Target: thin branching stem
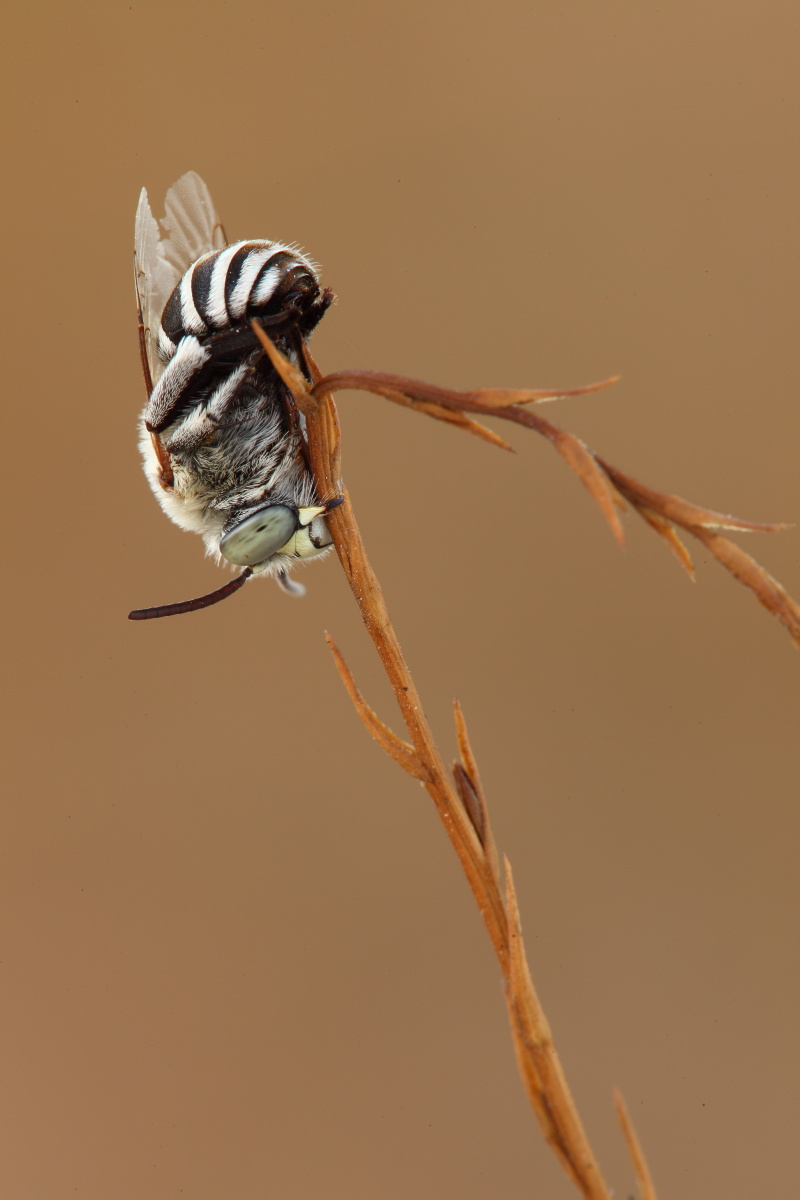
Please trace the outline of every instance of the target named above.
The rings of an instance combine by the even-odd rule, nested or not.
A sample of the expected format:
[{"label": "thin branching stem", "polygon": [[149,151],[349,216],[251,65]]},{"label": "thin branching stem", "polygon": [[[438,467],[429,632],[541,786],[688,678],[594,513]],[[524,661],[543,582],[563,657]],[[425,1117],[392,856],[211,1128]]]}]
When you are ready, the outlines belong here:
[{"label": "thin branching stem", "polygon": [[[614,378],[580,388],[559,390],[481,389],[469,392],[458,392],[404,377],[371,371],[347,371],[328,375],[314,385],[312,396],[350,387],[368,391],[497,443],[498,436],[465,414],[493,416],[525,427],[547,439],[590,492],[620,546],[625,542],[619,514],[628,504],[669,545],[690,577],[694,577],[691,558],[677,531],[696,537],[735,579],[751,590],[762,605],[785,625],[796,647],[800,648],[800,606],[760,564],[719,531],[778,532],[790,528],[786,524],[749,522],[684,500],[676,495],[656,491],[617,468],[592,451],[580,439],[525,407],[532,403],[595,392],[614,382]],[[508,443],[499,438],[499,444],[508,449]]]},{"label": "thin branching stem", "polygon": [[[361,696],[341,653],[332,645],[338,670],[366,727],[388,754],[427,790],[461,864],[492,943],[503,976],[514,1045],[523,1081],[544,1136],[585,1200],[610,1200],[610,1195],[574,1104],[545,1018],[534,989],[525,955],[511,870],[507,860],[501,872],[482,786],[460,704],[455,709],[457,739],[461,757],[450,776],[437,746],[388,613],[380,584],[370,564],[340,471],[340,429],[332,395],[315,388],[313,395],[297,370],[278,353],[263,331],[257,329],[263,345],[305,415],[309,460],[320,499],[343,498],[326,519],[343,569],[393,690],[410,739],[410,747],[377,718]],[[307,370],[315,384],[322,377],[305,345],[301,346]]]},{"label": "thin branching stem", "polygon": [[[796,645],[800,645],[800,607],[766,571],[719,530],[773,532],[787,527],[740,520],[651,489],[606,462],[575,437],[523,406],[545,400],[596,391],[614,380],[575,389],[555,391],[484,389],[460,393],[400,376],[364,371],[343,372],[323,377],[303,341],[297,347],[306,373],[289,363],[254,321],[253,328],[306,420],[308,457],[320,500],[342,499],[326,519],[340,562],[396,697],[411,743],[404,742],[376,715],[360,693],[341,653],[328,638],[342,680],[367,730],[393,760],[428,791],[463,869],[491,939],[503,977],[512,1035],[520,1073],[543,1134],[585,1200],[611,1200],[574,1103],[526,959],[511,866],[505,859],[501,871],[485,795],[460,704],[454,706],[459,757],[450,776],[439,752],[388,613],[380,584],[371,567],[341,474],[340,432],[332,392],[349,387],[369,391],[509,449],[506,441],[465,414],[474,413],[498,417],[526,427],[546,438],[585,485],[620,544],[625,541],[619,514],[628,504],[664,539],[688,573],[693,576],[692,561],[676,530],[694,535],[733,576],[753,591],[760,602],[786,625]],[[655,1200],[655,1190],[640,1146],[621,1098],[617,1093],[617,1110],[643,1199]]]}]

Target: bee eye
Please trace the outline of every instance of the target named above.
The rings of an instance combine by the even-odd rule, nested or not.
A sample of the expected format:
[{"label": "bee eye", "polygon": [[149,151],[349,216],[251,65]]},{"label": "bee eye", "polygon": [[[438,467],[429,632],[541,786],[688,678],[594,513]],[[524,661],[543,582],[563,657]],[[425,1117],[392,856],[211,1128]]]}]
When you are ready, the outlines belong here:
[{"label": "bee eye", "polygon": [[228,561],[236,565],[253,566],[269,558],[289,540],[298,527],[297,511],[282,505],[274,505],[263,509],[246,518],[228,531],[220,541],[219,551]]}]

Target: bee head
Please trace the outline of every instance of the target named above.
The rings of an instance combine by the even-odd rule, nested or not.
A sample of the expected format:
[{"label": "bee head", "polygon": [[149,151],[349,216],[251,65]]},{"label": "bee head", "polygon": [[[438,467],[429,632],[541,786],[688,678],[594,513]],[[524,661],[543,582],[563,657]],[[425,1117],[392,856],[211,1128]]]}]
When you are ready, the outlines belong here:
[{"label": "bee head", "polygon": [[331,545],[332,540],[324,520],[325,515],[341,502],[341,497],[327,504],[296,508],[288,505],[272,504],[245,515],[238,514],[228,522],[219,544],[220,554],[233,565],[251,567],[256,574],[266,568],[278,553],[294,558],[311,558],[322,552]]}]

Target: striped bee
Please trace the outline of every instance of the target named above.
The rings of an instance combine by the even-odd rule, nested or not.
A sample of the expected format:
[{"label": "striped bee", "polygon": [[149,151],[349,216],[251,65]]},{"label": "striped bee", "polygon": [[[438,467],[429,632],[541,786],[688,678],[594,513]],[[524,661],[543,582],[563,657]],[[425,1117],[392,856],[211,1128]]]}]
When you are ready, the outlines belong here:
[{"label": "striped bee", "polygon": [[257,317],[283,354],[303,370],[302,347],[332,301],[331,291],[321,291],[316,266],[294,246],[268,241],[228,242],[204,181],[191,171],[169,188],[161,232],[142,189],[135,224],[135,271],[141,350],[148,400],[141,417],[140,443],[147,479],[163,510],[179,527],[202,534],[208,555],[246,569],[239,577],[206,597],[131,613],[133,619],[171,615],[204,607],[234,592],[252,575],[272,575],[287,592],[300,595],[305,590],[288,575],[294,562],[324,553],[331,543],[324,516],[340,501],[319,502],[308,464],[303,419],[253,333],[250,322]]}]

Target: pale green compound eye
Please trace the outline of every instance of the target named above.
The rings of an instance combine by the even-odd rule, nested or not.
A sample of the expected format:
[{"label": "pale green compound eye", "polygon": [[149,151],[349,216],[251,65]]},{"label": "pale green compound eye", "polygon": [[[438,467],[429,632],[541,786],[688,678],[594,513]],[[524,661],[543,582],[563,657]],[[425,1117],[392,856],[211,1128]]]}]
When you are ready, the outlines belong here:
[{"label": "pale green compound eye", "polygon": [[222,538],[219,545],[220,553],[232,564],[251,567],[266,560],[287,543],[298,527],[298,518],[296,510],[280,505],[273,505],[256,513],[239,523]]}]

